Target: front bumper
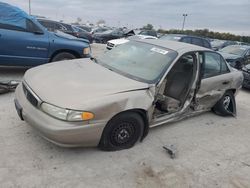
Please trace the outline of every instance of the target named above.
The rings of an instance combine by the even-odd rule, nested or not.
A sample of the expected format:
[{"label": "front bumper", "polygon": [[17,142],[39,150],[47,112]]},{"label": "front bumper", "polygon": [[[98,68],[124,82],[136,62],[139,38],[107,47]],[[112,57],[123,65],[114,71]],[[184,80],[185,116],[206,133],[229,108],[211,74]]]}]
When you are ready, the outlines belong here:
[{"label": "front bumper", "polygon": [[98,146],[103,130],[107,122],[100,122],[90,123],[86,124],[86,122],[68,122],[59,120],[52,117],[46,114],[39,109],[33,106],[27,99],[23,91],[22,84],[17,87],[15,94],[15,104],[19,117],[24,120],[34,128],[46,139],[58,145],[67,147],[88,146]]}]

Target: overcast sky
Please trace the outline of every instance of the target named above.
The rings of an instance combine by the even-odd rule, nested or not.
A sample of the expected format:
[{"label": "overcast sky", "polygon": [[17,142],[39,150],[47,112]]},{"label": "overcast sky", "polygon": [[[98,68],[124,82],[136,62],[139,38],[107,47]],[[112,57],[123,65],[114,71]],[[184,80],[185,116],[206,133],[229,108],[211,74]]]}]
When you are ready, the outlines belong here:
[{"label": "overcast sky", "polygon": [[[191,0],[187,1],[183,0],[31,0],[32,14],[44,16],[57,20],[64,20],[68,22],[75,21],[78,16],[84,21],[89,21],[94,23],[103,18],[109,26],[117,26],[140,27],[148,23],[153,24],[156,28],[171,29],[181,29],[183,20],[183,12],[188,14],[186,21],[185,29],[200,29],[207,28],[211,30],[223,32],[229,32],[242,35],[250,35],[250,0]],[[28,0],[2,0],[2,1],[18,6],[28,12]]]}]

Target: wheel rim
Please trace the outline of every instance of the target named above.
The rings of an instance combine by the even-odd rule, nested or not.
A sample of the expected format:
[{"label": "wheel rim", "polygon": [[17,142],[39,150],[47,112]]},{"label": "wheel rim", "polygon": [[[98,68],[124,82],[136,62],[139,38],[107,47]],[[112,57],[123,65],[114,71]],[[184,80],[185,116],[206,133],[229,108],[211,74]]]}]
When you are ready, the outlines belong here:
[{"label": "wheel rim", "polygon": [[135,134],[135,128],[133,124],[131,123],[123,123],[121,124],[120,124],[112,131],[111,136],[111,141],[113,145],[119,146],[128,144],[134,138]]},{"label": "wheel rim", "polygon": [[225,96],[223,101],[223,105],[225,109],[225,110],[229,111],[229,107],[231,100],[230,96]]}]

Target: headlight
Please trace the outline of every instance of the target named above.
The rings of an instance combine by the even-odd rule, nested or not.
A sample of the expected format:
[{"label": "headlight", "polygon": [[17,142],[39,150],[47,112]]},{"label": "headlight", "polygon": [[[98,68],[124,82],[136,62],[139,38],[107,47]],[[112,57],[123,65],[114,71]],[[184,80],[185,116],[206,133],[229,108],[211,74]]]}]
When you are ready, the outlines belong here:
[{"label": "headlight", "polygon": [[42,103],[41,108],[44,112],[51,116],[61,120],[68,121],[83,121],[90,120],[94,118],[94,114],[90,112],[79,111],[71,110],[66,109],[62,108],[46,103]]},{"label": "headlight", "polygon": [[90,54],[90,48],[88,47],[86,48],[84,48],[83,51],[83,55],[87,55]]}]

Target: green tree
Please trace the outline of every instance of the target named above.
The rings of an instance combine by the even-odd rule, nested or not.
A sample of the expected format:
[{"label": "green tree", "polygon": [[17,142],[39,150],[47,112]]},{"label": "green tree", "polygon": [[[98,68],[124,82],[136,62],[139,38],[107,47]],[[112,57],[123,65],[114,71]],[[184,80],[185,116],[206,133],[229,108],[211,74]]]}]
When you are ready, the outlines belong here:
[{"label": "green tree", "polygon": [[143,25],[142,29],[147,30],[152,30],[153,29],[153,25],[152,24],[148,24],[144,26]]}]

